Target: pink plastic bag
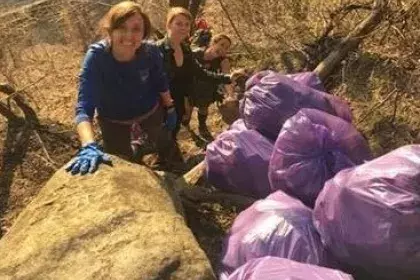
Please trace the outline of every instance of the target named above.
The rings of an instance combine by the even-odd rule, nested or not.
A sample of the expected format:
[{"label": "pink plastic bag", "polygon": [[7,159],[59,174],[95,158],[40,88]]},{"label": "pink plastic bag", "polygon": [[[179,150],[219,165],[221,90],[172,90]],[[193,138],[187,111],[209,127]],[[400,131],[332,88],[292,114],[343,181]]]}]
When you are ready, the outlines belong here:
[{"label": "pink plastic bag", "polygon": [[337,260],[346,265],[352,266],[357,271],[367,272],[381,279],[420,279],[420,145],[408,145],[400,148],[364,164],[341,171],[333,178],[326,183],[316,202],[314,213],[314,222],[321,236],[323,241]]},{"label": "pink plastic bag", "polygon": [[265,136],[271,139],[276,139],[279,132],[285,121],[294,115],[302,108],[311,108],[320,110],[339,117],[351,123],[351,112],[346,102],[337,97],[331,97],[331,95],[300,83],[284,75],[271,71],[256,72],[256,74],[247,80],[245,93],[243,98],[240,103],[240,113],[248,128],[257,130]]},{"label": "pink plastic bag", "polygon": [[305,206],[300,201],[289,196],[281,191],[272,194],[265,199],[257,201],[250,207],[239,214],[235,220],[233,225],[224,241],[222,257],[222,274],[227,275],[231,273],[240,266],[252,259],[267,256],[275,256],[312,264],[325,264],[328,260],[318,234],[315,229],[312,222],[312,210]]},{"label": "pink plastic bag", "polygon": [[274,257],[265,257],[251,260],[236,270],[227,280],[353,280],[353,277],[340,271],[313,265],[305,264],[282,258]]},{"label": "pink plastic bag", "polygon": [[273,148],[273,143],[254,130],[247,130],[238,122],[233,129],[223,132],[211,143],[207,147],[205,161],[207,166],[206,171],[207,181],[216,187],[229,192],[252,196],[258,198],[265,198],[270,192],[270,185],[268,179],[268,166]]},{"label": "pink plastic bag", "polygon": [[298,198],[312,208],[316,198],[327,180],[331,178],[341,170],[361,163],[372,158],[368,144],[361,134],[349,123],[340,118],[315,109],[301,109],[298,113],[286,121],[275,143],[269,166],[269,178],[272,191],[282,190],[291,195]]}]

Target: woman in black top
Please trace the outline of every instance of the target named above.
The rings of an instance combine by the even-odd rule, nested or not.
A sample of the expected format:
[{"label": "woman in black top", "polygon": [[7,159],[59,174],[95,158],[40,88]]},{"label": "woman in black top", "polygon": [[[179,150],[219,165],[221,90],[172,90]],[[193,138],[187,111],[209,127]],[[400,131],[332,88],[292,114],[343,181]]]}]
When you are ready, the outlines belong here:
[{"label": "woman in black top", "polygon": [[[220,93],[221,90],[220,85],[217,81],[212,81],[195,78],[194,83],[193,90],[190,95],[191,104],[198,109],[197,115],[199,126],[199,131],[202,136],[208,139],[212,139],[211,135],[207,128],[206,123],[208,112],[208,108],[214,101],[222,101],[225,95],[234,99],[234,88],[230,85],[225,85],[224,90],[225,94]],[[230,65],[227,56],[227,52],[229,51],[231,44],[231,38],[225,34],[217,34],[211,38],[211,40],[207,48],[197,48],[193,50],[193,55],[195,59],[209,71],[226,73],[230,73]]]},{"label": "woman in black top", "polygon": [[171,95],[173,99],[178,118],[177,124],[173,132],[174,139],[179,131],[181,122],[190,116],[188,97],[192,89],[194,77],[198,77],[204,79],[212,80],[220,84],[230,84],[232,81],[231,75],[217,73],[208,71],[194,59],[191,49],[184,41],[190,36],[192,17],[188,10],[180,7],[170,8],[168,13],[166,22],[167,34],[162,40],[158,41],[158,45],[162,53],[164,62],[164,67],[168,75]]}]

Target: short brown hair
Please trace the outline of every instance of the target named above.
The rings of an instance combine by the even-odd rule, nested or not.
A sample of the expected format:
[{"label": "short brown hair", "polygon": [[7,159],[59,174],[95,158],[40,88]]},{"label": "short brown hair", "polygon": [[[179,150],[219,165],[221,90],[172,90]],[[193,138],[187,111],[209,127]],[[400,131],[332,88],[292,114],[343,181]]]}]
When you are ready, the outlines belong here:
[{"label": "short brown hair", "polygon": [[223,39],[225,39],[230,42],[229,43],[230,45],[232,44],[232,40],[231,39],[227,34],[223,33],[220,33],[215,35],[211,38],[210,45],[211,45],[215,44],[222,40]]},{"label": "short brown hair", "polygon": [[193,18],[191,13],[186,9],[181,7],[173,7],[169,9],[167,16],[166,26],[167,26],[173,21],[176,16],[181,15],[185,16],[189,21],[192,21]]},{"label": "short brown hair", "polygon": [[98,31],[99,34],[104,37],[108,36],[111,32],[117,29],[129,19],[132,15],[138,14],[142,17],[144,25],[144,34],[143,39],[149,38],[151,31],[151,23],[149,18],[142,10],[140,5],[134,2],[130,1],[123,1],[111,7],[111,8],[104,16],[100,21]]}]

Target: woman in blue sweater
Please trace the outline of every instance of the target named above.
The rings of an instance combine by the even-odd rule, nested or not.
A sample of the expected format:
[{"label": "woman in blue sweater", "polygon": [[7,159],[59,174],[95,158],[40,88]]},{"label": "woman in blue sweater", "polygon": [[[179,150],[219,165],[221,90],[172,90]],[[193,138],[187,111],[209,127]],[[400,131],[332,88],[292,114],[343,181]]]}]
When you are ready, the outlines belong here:
[{"label": "woman in blue sweater", "polygon": [[133,154],[130,141],[133,129],[140,127],[142,132],[146,133],[149,139],[156,144],[160,161],[166,161],[173,152],[173,142],[168,131],[174,129],[177,122],[177,117],[169,90],[168,81],[164,71],[162,57],[157,47],[144,41],[149,35],[151,27],[149,19],[142,11],[139,5],[130,1],[126,1],[113,6],[101,21],[100,26],[104,33],[104,39],[90,46],[85,57],[80,77],[78,100],[76,108],[76,119],[77,129],[82,146],[76,158],[66,167],[72,174],[94,172],[100,162],[110,162],[107,154],[103,153],[95,141],[92,120],[96,111],[102,135],[105,152],[118,155],[130,160]]}]

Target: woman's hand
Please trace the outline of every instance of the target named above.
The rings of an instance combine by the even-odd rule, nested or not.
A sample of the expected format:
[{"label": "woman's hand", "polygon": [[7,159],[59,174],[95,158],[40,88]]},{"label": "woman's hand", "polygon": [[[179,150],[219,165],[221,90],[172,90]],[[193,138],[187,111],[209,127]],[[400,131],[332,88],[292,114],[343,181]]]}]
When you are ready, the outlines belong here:
[{"label": "woman's hand", "polygon": [[171,131],[175,129],[176,127],[177,119],[178,117],[174,106],[170,106],[169,108],[166,108],[166,113],[165,120],[164,124],[167,129]]},{"label": "woman's hand", "polygon": [[247,76],[247,75],[244,69],[237,69],[230,73],[230,78],[232,82],[232,85],[235,86],[236,86],[236,82],[239,78]]},{"label": "woman's hand", "polygon": [[73,175],[80,173],[82,175],[88,173],[92,173],[96,171],[100,163],[104,163],[111,164],[111,158],[101,150],[99,146],[94,142],[93,142],[86,145],[81,148],[76,156],[67,166],[65,170]]}]

